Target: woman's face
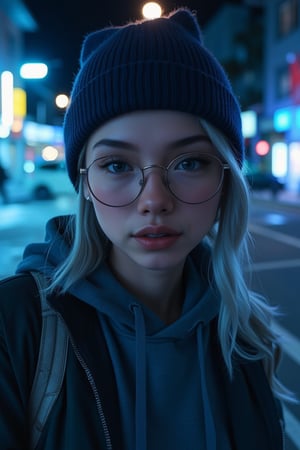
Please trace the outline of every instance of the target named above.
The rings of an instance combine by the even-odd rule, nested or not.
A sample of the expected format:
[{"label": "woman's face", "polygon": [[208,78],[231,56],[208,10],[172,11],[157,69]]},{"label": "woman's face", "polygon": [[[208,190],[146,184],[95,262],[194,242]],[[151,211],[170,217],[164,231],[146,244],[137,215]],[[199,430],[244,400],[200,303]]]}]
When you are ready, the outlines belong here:
[{"label": "woman's face", "polygon": [[[201,126],[198,119],[190,114],[172,111],[140,111],[123,115],[111,120],[100,127],[91,135],[87,145],[86,168],[96,159],[106,157],[99,170],[106,175],[101,179],[108,180],[102,190],[109,186],[109,191],[104,195],[110,199],[109,193],[112,188],[109,182],[121,179],[118,191],[119,195],[114,192],[113,199],[126,197],[131,188],[131,182],[126,185],[128,175],[132,178],[132,165],[143,167],[155,165],[144,171],[145,183],[141,193],[133,202],[126,206],[116,207],[104,205],[95,198],[85,182],[85,192],[91,199],[99,225],[112,243],[110,258],[111,265],[126,278],[126,272],[141,269],[165,271],[182,268],[187,256],[209,231],[213,225],[216,217],[222,189],[212,199],[200,204],[188,204],[177,199],[170,191],[165,181],[164,172],[161,166],[166,167],[175,158],[184,153],[206,153],[218,156],[217,152]],[[176,175],[187,171],[199,170],[197,161],[184,161],[175,166]],[[99,177],[94,176],[93,192],[100,186]],[[138,191],[139,181],[132,187]],[[187,182],[181,186],[186,193]]]}]

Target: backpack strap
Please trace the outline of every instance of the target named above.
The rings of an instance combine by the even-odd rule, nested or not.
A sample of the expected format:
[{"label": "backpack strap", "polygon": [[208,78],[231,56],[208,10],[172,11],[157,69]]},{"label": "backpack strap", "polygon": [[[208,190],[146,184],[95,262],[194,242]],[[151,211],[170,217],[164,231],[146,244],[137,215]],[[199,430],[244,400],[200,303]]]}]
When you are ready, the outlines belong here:
[{"label": "backpack strap", "polygon": [[38,360],[29,401],[29,408],[31,432],[31,448],[35,449],[49,414],[60,392],[64,376],[66,364],[68,347],[68,334],[65,326],[59,315],[52,309],[48,306],[46,295],[47,282],[44,276],[37,272],[30,272],[38,286],[41,305],[42,321],[42,327],[40,344]]}]

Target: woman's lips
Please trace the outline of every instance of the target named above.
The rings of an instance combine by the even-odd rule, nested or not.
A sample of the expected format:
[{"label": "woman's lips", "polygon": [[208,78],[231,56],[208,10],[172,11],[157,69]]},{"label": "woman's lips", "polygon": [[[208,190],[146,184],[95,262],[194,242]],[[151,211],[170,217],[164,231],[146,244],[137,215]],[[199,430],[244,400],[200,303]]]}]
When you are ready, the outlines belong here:
[{"label": "woman's lips", "polygon": [[169,227],[163,226],[148,226],[141,229],[136,233],[133,236],[137,242],[147,250],[162,250],[171,247],[179,238],[182,234]]}]

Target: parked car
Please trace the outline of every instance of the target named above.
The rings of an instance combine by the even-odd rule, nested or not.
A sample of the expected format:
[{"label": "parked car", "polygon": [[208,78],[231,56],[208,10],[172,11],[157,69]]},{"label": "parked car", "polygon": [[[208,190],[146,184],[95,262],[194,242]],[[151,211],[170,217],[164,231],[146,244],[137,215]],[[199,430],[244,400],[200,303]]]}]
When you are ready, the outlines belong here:
[{"label": "parked car", "polygon": [[283,190],[285,185],[278,178],[273,175],[269,173],[262,173],[256,172],[258,173],[248,173],[245,175],[251,189],[255,191],[268,190],[275,196],[282,190]]},{"label": "parked car", "polygon": [[32,173],[27,173],[25,177],[25,189],[28,193],[30,198],[37,200],[43,200],[52,199],[58,196],[68,194],[74,194],[74,188],[69,179],[66,170],[65,163],[61,161],[57,162],[47,162],[37,165]]}]

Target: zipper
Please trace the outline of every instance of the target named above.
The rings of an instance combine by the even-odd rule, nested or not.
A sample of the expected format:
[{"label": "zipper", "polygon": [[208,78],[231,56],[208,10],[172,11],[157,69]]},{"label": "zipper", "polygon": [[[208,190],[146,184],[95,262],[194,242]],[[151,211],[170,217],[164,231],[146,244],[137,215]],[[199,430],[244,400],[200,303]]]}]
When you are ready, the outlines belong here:
[{"label": "zipper", "polygon": [[78,350],[71,336],[70,337],[71,343],[75,354],[79,362],[86,374],[89,383],[91,387],[95,398],[97,409],[104,434],[106,446],[106,450],[112,450],[112,444],[109,430],[103,408],[100,396],[93,377],[90,370]]},{"label": "zipper", "polygon": [[80,354],[71,334],[68,328],[64,319],[60,313],[54,309],[64,324],[68,332],[69,339],[73,348],[75,354],[87,377],[88,381],[90,385],[95,398],[96,404],[97,409],[104,435],[106,447],[106,450],[112,450],[112,444],[109,430],[103,408],[100,396],[93,377],[91,372],[85,361]]}]

